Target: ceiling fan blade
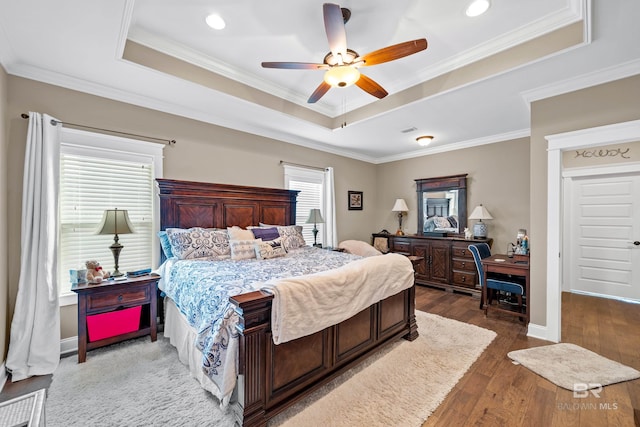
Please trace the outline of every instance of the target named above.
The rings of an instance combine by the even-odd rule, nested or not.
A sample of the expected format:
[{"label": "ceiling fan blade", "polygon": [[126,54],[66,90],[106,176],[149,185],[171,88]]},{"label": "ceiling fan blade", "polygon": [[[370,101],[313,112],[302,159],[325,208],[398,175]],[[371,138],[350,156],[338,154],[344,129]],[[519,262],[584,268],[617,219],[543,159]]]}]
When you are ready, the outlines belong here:
[{"label": "ceiling fan blade", "polygon": [[405,57],[426,49],[427,47],[427,42],[425,38],[401,43],[383,48],[366,54],[358,59],[364,62],[362,65],[369,66],[387,62]]},{"label": "ceiling fan blade", "polygon": [[361,73],[358,80],[355,84],[360,88],[365,91],[374,96],[381,99],[388,95],[388,93],[385,89],[372,79]]},{"label": "ceiling fan blade", "polygon": [[307,102],[310,103],[314,103],[318,101],[331,87],[330,85],[323,81],[316,89],[309,98]]},{"label": "ceiling fan blade", "polygon": [[346,33],[342,11],[339,5],[330,3],[325,3],[323,6],[323,12],[325,29],[331,53],[336,57],[339,53],[344,58],[347,51]]},{"label": "ceiling fan blade", "polygon": [[290,69],[327,69],[330,67],[325,64],[308,63],[294,62],[262,62],[262,67],[265,68]]}]

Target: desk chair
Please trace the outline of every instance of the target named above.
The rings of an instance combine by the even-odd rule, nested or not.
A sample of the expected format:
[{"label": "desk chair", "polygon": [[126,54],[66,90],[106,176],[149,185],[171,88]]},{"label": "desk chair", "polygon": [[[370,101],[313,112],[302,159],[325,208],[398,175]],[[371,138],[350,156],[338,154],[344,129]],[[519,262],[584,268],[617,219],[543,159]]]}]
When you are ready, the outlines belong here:
[{"label": "desk chair", "polygon": [[486,317],[488,309],[492,302],[495,292],[508,292],[516,296],[518,305],[519,312],[523,314],[523,301],[524,287],[520,284],[515,282],[494,278],[486,278],[486,284],[485,281],[484,269],[481,260],[491,256],[490,246],[486,243],[476,243],[468,246],[469,251],[472,253],[476,266],[479,275],[479,279],[482,291],[482,297],[481,306],[484,301],[484,311]]}]

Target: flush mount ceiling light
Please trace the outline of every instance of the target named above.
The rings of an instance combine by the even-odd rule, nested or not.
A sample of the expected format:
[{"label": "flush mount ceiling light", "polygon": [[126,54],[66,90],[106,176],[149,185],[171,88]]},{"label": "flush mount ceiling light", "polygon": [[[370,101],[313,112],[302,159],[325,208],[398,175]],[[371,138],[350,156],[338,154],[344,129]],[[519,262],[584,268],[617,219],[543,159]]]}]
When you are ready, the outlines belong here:
[{"label": "flush mount ceiling light", "polygon": [[347,65],[337,66],[333,67],[326,71],[324,78],[325,82],[333,87],[346,87],[351,85],[355,83],[359,80],[360,76],[360,72],[354,67]]},{"label": "flush mount ceiling light", "polygon": [[490,0],[475,0],[470,3],[465,12],[468,17],[475,17],[480,15],[486,12],[490,6]]},{"label": "flush mount ceiling light", "polygon": [[206,17],[206,23],[212,28],[217,30],[221,30],[225,28],[226,24],[222,17],[220,15],[216,14],[212,14]]},{"label": "flush mount ceiling light", "polygon": [[427,146],[434,138],[433,136],[429,135],[423,135],[425,136],[420,136],[416,138],[416,140],[420,146]]}]

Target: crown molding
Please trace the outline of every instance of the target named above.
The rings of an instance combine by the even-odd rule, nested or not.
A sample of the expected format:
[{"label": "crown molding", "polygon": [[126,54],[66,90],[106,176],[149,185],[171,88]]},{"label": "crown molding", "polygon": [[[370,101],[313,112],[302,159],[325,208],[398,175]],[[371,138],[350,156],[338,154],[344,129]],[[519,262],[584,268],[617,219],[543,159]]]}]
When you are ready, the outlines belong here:
[{"label": "crown molding", "polygon": [[528,107],[533,102],[598,85],[640,74],[640,59],[636,59],[622,64],[613,66],[560,81],[555,83],[531,90],[522,92],[521,95]]},{"label": "crown molding", "polygon": [[397,155],[380,158],[375,161],[376,164],[379,164],[403,160],[452,151],[480,146],[490,144],[511,140],[530,137],[530,130],[529,128],[483,137],[465,141],[461,141],[448,144],[443,144],[439,146],[429,147],[415,151],[411,153],[405,153]]}]

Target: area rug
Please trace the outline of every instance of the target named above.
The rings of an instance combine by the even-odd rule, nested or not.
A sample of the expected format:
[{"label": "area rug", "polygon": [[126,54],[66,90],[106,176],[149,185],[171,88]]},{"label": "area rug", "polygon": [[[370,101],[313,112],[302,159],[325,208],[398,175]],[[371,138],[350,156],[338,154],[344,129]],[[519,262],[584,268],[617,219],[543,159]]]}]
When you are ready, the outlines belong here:
[{"label": "area rug", "polygon": [[[420,337],[412,342],[401,340],[388,346],[380,352],[304,399],[270,422],[270,426],[294,427],[301,426],[381,426],[398,425],[419,427],[444,399],[449,392],[495,337],[495,332],[432,314],[416,312]],[[89,352],[85,363],[79,365],[75,356],[64,358],[54,374],[46,406],[47,426],[233,426],[233,419],[230,413],[221,410],[216,399],[200,388],[196,380],[191,378],[186,367],[179,362],[175,349],[160,335],[158,341],[151,343],[147,337],[121,343]]]},{"label": "area rug", "polygon": [[555,384],[569,390],[586,390],[607,385],[640,378],[640,371],[609,359],[576,345],[568,343],[550,345],[508,352],[508,357]]}]

